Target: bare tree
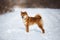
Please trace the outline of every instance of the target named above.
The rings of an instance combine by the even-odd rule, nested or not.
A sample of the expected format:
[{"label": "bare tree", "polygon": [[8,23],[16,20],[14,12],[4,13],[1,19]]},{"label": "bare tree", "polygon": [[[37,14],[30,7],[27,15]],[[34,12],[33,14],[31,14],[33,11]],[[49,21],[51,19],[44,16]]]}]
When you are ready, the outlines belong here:
[{"label": "bare tree", "polygon": [[13,0],[0,0],[0,14],[5,13],[8,11],[11,11],[11,9],[14,5],[15,4],[11,1]]}]

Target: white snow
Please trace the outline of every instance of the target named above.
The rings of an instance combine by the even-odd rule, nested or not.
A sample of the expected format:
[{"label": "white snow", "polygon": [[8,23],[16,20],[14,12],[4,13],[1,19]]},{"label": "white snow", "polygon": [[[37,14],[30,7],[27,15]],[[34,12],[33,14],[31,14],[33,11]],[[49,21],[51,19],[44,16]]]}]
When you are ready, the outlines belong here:
[{"label": "white snow", "polygon": [[[54,9],[42,8],[44,9],[40,8],[17,8],[16,6],[15,11],[9,13],[7,12],[6,14],[0,15],[0,40],[60,40],[60,9]],[[21,11],[27,11],[28,15],[30,16],[34,16],[38,13],[42,16],[44,24],[45,34],[41,33],[41,29],[39,29],[37,25],[32,25],[30,28],[30,30],[28,34],[25,30],[25,26],[22,19],[20,13],[21,15]],[[33,26],[33,27],[32,28],[32,26]]]}]

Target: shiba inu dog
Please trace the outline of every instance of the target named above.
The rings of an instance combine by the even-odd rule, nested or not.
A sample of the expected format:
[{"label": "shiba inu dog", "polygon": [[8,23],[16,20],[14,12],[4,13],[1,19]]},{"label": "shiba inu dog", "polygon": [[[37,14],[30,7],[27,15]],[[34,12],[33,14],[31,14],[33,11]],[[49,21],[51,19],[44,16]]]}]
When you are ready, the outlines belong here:
[{"label": "shiba inu dog", "polygon": [[42,17],[38,14],[33,17],[29,17],[27,13],[28,12],[21,12],[21,15],[23,20],[26,27],[26,32],[29,32],[29,26],[35,24],[39,25],[38,26],[42,31],[42,33],[45,33],[45,31],[43,27]]}]

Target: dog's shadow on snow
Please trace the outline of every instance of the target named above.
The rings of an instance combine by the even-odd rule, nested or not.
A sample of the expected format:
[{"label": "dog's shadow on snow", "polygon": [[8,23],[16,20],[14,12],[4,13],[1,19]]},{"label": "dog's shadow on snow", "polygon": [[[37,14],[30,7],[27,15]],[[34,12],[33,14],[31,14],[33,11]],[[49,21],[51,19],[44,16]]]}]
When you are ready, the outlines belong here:
[{"label": "dog's shadow on snow", "polygon": [[33,30],[29,30],[32,31],[36,32],[40,32],[42,31],[35,29],[31,29]]},{"label": "dog's shadow on snow", "polygon": [[[34,29],[29,29],[29,32],[42,32],[40,30]],[[26,31],[26,29],[22,27],[20,27],[21,30]]]}]

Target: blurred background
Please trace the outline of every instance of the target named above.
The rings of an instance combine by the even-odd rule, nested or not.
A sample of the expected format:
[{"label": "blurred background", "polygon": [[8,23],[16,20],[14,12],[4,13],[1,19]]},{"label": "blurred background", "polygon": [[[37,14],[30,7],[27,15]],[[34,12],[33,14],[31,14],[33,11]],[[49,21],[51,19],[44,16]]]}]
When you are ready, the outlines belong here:
[{"label": "blurred background", "polygon": [[0,14],[3,13],[8,12],[6,11],[11,11],[11,9],[15,6],[17,6],[21,8],[49,8],[60,9],[60,0],[0,0]]}]

